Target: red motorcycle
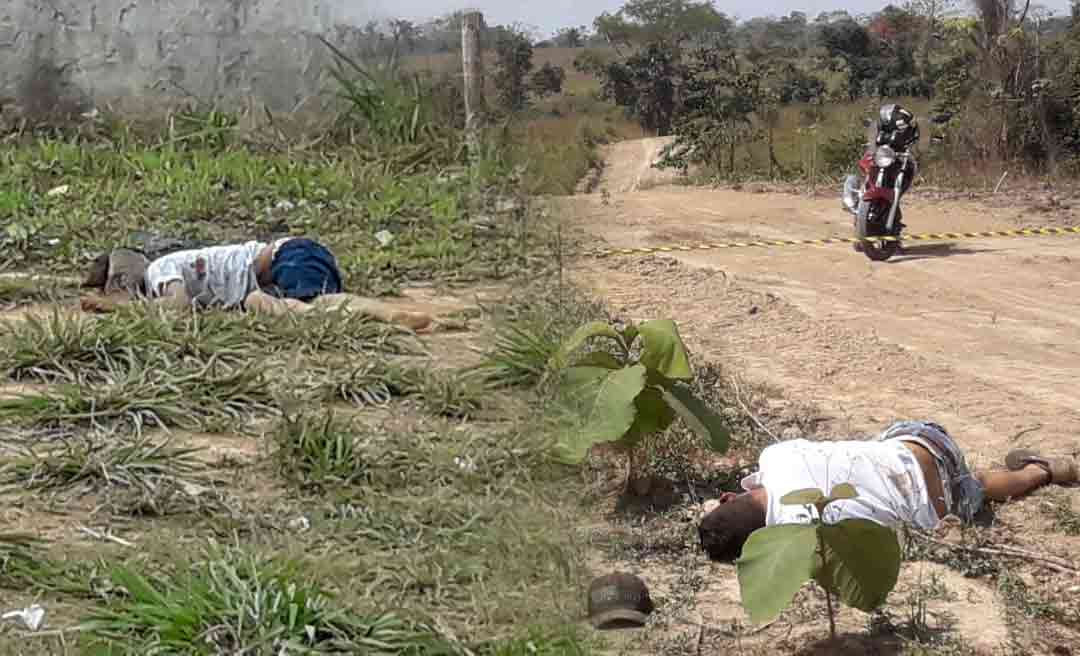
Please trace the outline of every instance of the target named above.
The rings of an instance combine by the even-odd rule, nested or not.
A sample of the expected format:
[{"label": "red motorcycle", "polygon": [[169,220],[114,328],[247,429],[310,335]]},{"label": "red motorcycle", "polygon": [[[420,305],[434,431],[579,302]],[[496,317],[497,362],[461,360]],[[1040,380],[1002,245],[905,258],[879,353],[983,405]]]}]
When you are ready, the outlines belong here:
[{"label": "red motorcycle", "polygon": [[856,239],[855,249],[874,261],[886,261],[901,250],[901,235],[904,225],[902,221],[901,198],[910,188],[917,171],[917,163],[911,148],[918,142],[919,130],[913,116],[901,107],[890,104],[880,108],[877,134],[857,166],[863,176],[850,175],[844,181],[842,200],[844,208],[854,215],[854,230]]}]

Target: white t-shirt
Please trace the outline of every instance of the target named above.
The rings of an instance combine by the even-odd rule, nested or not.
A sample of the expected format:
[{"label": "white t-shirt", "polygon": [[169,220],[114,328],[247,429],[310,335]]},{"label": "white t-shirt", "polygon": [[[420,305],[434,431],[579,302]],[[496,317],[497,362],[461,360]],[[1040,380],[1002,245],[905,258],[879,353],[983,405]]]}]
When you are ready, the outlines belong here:
[{"label": "white t-shirt", "polygon": [[931,502],[921,467],[912,452],[899,441],[871,442],[858,441],[814,442],[800,439],[772,445],[764,450],[759,459],[759,471],[743,479],[742,486],[746,491],[764,486],[768,497],[766,525],[810,522],[817,512],[813,507],[780,504],[781,498],[790,492],[811,488],[819,489],[827,495],[837,484],[850,483],[856,488],[859,498],[831,503],[825,510],[825,523],[833,523],[847,519],[864,519],[895,528],[903,523],[926,529],[934,529],[940,521]]},{"label": "white t-shirt", "polygon": [[254,260],[266,244],[256,241],[250,241],[243,244],[217,246],[201,249],[179,251],[156,259],[148,266],[145,276],[148,290],[151,296],[158,297],[164,286],[173,281],[183,281],[189,293],[200,305],[232,308],[241,306],[248,295],[259,288],[254,268]]}]

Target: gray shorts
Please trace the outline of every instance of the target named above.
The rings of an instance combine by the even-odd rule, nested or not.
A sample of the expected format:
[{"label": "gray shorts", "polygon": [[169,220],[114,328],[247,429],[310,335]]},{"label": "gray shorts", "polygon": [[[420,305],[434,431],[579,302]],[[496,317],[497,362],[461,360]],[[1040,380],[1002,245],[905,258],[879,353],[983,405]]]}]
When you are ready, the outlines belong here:
[{"label": "gray shorts", "polygon": [[942,426],[931,422],[905,421],[892,424],[879,437],[879,441],[897,440],[919,444],[935,455],[945,497],[944,501],[949,514],[954,515],[966,523],[970,523],[981,509],[985,498],[985,491],[983,485],[972,473],[968,467],[961,449]]}]

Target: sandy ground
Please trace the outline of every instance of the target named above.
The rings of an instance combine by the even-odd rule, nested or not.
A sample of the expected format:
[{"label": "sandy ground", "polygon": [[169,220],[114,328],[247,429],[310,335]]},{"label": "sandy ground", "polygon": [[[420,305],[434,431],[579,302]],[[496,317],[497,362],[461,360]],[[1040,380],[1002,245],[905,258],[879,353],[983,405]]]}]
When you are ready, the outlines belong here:
[{"label": "sandy ground", "polygon": [[[1061,453],[1080,452],[1080,310],[1080,236],[973,240],[948,244],[908,243],[906,254],[886,263],[873,263],[847,245],[690,252],[658,257],[640,256],[580,259],[572,274],[623,319],[675,318],[696,357],[728,363],[752,380],[774,386],[786,397],[814,403],[829,417],[833,435],[869,434],[902,417],[934,419],[951,430],[976,466],[998,466],[1008,449],[1023,445]],[[609,147],[604,175],[593,194],[562,199],[569,217],[594,238],[590,246],[630,247],[756,238],[793,239],[851,236],[851,217],[840,209],[837,193],[826,198],[669,185],[674,176],[649,170],[663,140],[640,140]],[[1003,193],[987,200],[947,200],[916,188],[907,200],[905,218],[909,232],[997,230],[1040,225],[1074,225],[1075,218],[1067,206],[1048,211],[1029,195]],[[964,611],[966,632],[981,654],[1004,640],[997,609],[991,602]],[[698,595],[723,597],[728,618],[739,616],[733,570]],[[1074,553],[1080,542],[1018,532],[1021,542]],[[1023,524],[1025,511],[1013,516],[1019,529]],[[989,620],[979,632],[980,612]],[[725,613],[710,618],[715,625]]]}]

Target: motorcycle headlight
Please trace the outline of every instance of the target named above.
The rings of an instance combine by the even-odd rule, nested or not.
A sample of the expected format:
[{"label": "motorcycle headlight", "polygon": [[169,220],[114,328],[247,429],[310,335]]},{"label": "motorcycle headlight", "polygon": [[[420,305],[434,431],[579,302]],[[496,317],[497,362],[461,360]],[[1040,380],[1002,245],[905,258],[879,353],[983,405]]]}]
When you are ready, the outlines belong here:
[{"label": "motorcycle headlight", "polygon": [[880,168],[886,168],[892,165],[896,160],[896,154],[893,148],[887,145],[879,146],[875,152],[874,159],[875,165]]}]

